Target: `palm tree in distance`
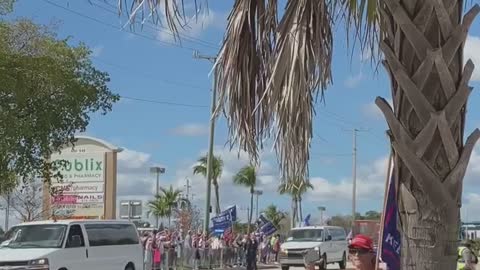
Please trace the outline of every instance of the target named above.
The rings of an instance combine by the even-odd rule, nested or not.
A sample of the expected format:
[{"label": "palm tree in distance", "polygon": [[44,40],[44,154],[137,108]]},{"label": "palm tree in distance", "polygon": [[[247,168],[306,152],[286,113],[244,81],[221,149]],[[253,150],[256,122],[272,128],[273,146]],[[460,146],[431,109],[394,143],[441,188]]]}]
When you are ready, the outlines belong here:
[{"label": "palm tree in distance", "polygon": [[303,210],[302,203],[303,195],[309,191],[307,190],[313,190],[314,188],[312,184],[311,184],[309,180],[302,179],[300,178],[296,178],[296,179],[293,183],[292,189],[294,189],[297,197],[299,199],[297,200],[298,206],[299,220],[303,222]]},{"label": "palm tree in distance", "polygon": [[168,217],[169,215],[168,205],[165,202],[163,196],[159,195],[156,195],[154,199],[149,201],[148,200],[147,207],[148,209],[147,214],[148,216],[152,215],[157,218],[161,218]]},{"label": "palm tree in distance", "polygon": [[[215,212],[218,216],[221,212],[220,203],[219,184],[218,181],[222,175],[223,167],[223,160],[218,156],[214,156],[212,163],[212,185],[214,186],[215,198]],[[193,173],[202,175],[202,176],[206,177],[207,173],[207,154],[198,160],[198,164],[193,168]]]},{"label": "palm tree in distance", "polygon": [[278,191],[280,195],[283,195],[288,194],[291,198],[291,221],[290,219],[291,224],[291,228],[295,228],[296,227],[297,217],[297,208],[298,204],[297,203],[297,199],[293,191],[289,185],[286,181],[282,181],[280,185],[278,187]]},{"label": "palm tree in distance", "polygon": [[274,226],[278,229],[281,230],[281,222],[286,218],[286,214],[283,212],[277,209],[277,208],[274,204],[270,204],[264,211],[265,217],[270,221],[271,221]]},{"label": "palm tree in distance", "polygon": [[249,189],[250,197],[250,211],[248,221],[248,227],[247,232],[250,233],[253,215],[254,193],[257,180],[256,168],[252,165],[248,165],[239,170],[239,172],[234,176],[233,180],[234,184],[241,186],[247,187]]},{"label": "palm tree in distance", "polygon": [[[455,268],[457,257],[455,245],[459,234],[460,214],[463,180],[474,145],[480,136],[480,130],[476,129],[465,141],[466,106],[471,90],[468,85],[475,66],[470,60],[464,65],[463,50],[469,29],[480,8],[477,4],[462,16],[465,9],[463,0],[357,0],[287,0],[281,20],[277,25],[279,0],[236,0],[229,18],[222,48],[217,58],[217,66],[222,67],[217,83],[221,108],[225,111],[230,130],[231,144],[237,144],[256,159],[266,137],[275,136],[275,146],[284,177],[307,176],[315,100],[331,83],[331,63],[333,55],[333,38],[332,29],[338,18],[343,20],[364,49],[374,52],[378,47],[383,54],[385,67],[391,81],[392,107],[382,98],[377,98],[376,102],[387,120],[393,156],[393,174],[399,188],[396,199],[401,208],[398,214],[402,237],[401,254],[401,269],[444,270]],[[130,0],[131,5],[122,3],[119,8],[141,13],[147,9],[153,15],[167,14],[170,29],[180,39],[179,31],[188,17],[182,11],[182,1],[172,0]],[[164,7],[173,7],[165,12],[157,12]]]},{"label": "palm tree in distance", "polygon": [[303,219],[302,200],[303,196],[309,189],[313,189],[313,185],[309,181],[299,177],[295,177],[287,181],[283,181],[278,188],[278,192],[282,195],[287,194],[292,197],[292,227],[295,227],[295,222],[300,223]]},{"label": "palm tree in distance", "polygon": [[168,217],[168,226],[171,227],[171,219],[173,212],[177,206],[182,205],[178,202],[183,199],[181,197],[180,199],[181,191],[182,190],[176,189],[175,190],[171,184],[169,188],[170,189],[160,188],[161,194],[156,196],[155,200],[148,202],[148,206],[152,215],[160,217]]}]

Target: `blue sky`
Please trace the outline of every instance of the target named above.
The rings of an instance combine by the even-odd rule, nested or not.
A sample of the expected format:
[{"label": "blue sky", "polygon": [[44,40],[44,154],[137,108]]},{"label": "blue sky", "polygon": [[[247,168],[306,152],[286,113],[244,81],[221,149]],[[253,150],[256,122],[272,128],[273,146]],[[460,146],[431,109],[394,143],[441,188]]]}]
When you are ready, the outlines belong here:
[{"label": "blue sky", "polygon": [[[119,157],[119,199],[136,198],[147,200],[152,192],[153,177],[148,173],[148,167],[153,164],[163,164],[167,169],[166,175],[162,175],[162,185],[172,184],[183,188],[186,176],[191,180],[196,203],[203,207],[205,181],[200,177],[191,175],[191,168],[195,161],[207,148],[211,77],[210,79],[211,62],[192,58],[193,49],[197,49],[203,54],[213,55],[218,52],[226,24],[226,19],[233,4],[233,0],[209,1],[210,12],[204,14],[183,33],[189,40],[183,40],[181,45],[173,43],[171,34],[160,26],[137,27],[132,35],[128,26],[122,32],[118,27],[123,26],[126,20],[115,15],[114,8],[101,0],[78,0],[72,1],[50,0],[19,0],[9,18],[28,17],[41,24],[59,23],[57,29],[60,38],[70,37],[70,43],[84,42],[93,50],[92,60],[98,68],[109,73],[111,77],[110,89],[122,96],[157,101],[157,103],[123,99],[114,106],[112,112],[105,116],[94,115],[86,134],[107,140],[126,149]],[[373,104],[376,96],[390,97],[390,87],[387,76],[381,66],[376,74],[365,54],[347,48],[345,35],[340,27],[335,34],[333,72],[334,84],[326,91],[326,104],[318,104],[315,122],[315,136],[312,145],[312,159],[310,163],[310,175],[316,189],[305,199],[305,212],[316,215],[315,207],[322,205],[327,207],[327,215],[351,213],[351,174],[352,128],[359,128],[366,131],[358,133],[358,211],[363,212],[371,209],[380,210],[385,176],[388,142],[384,134],[386,126],[382,116]],[[247,207],[248,192],[242,188],[233,187],[231,177],[248,159],[243,152],[237,160],[237,154],[224,147],[228,132],[224,118],[220,118],[216,130],[215,149],[225,160],[225,172],[221,180],[223,205],[236,204]],[[260,209],[270,203],[274,203],[286,210],[290,207],[288,198],[279,196],[275,191],[278,180],[278,171],[274,154],[267,149],[262,155],[262,165],[260,169],[260,187],[266,191],[261,201]],[[467,206],[469,219],[480,219],[480,186],[477,181],[480,174],[480,148],[477,147],[467,176],[464,200]],[[477,88],[470,100],[467,130],[480,126],[480,97],[479,93],[480,67],[475,74],[471,85]],[[473,24],[465,51],[480,66],[480,19]],[[162,104],[163,101],[178,104],[174,105]],[[115,5],[116,1],[106,1]]]}]

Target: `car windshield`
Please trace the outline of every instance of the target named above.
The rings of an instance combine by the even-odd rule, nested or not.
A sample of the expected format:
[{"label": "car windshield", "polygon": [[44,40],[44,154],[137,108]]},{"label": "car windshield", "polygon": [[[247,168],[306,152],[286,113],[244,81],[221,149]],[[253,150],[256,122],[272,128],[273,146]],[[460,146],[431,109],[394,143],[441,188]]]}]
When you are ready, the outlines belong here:
[{"label": "car windshield", "polygon": [[66,230],[66,225],[50,224],[46,225],[29,225],[17,226],[11,229],[6,235],[6,239],[1,243],[0,247],[3,248],[57,248],[61,247],[63,242]]},{"label": "car windshield", "polygon": [[321,229],[303,229],[299,230],[292,230],[289,235],[289,236],[286,241],[323,241],[323,230]]}]

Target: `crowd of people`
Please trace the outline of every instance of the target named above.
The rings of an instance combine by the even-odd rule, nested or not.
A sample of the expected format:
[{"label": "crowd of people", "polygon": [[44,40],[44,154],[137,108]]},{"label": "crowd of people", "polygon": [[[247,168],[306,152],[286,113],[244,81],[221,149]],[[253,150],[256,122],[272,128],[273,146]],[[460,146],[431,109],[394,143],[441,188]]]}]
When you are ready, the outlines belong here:
[{"label": "crowd of people", "polygon": [[[201,231],[195,232],[190,231],[186,232],[165,230],[160,232],[155,231],[142,233],[141,239],[144,250],[144,261],[146,270],[174,270],[179,265],[194,269],[205,268],[209,269],[218,268],[228,268],[242,266],[249,270],[257,270],[257,263],[270,264],[268,263],[278,263],[278,257],[281,241],[279,235],[265,236],[256,233],[248,234],[238,234],[228,231],[221,235],[207,235]],[[371,238],[364,235],[356,235],[349,243],[349,258],[355,270],[374,270],[376,263],[376,252]],[[474,270],[478,260],[472,251],[470,242],[464,242],[459,249],[458,270]],[[315,269],[315,263],[306,265],[306,269]]]},{"label": "crowd of people", "polygon": [[144,250],[144,257],[145,269],[150,270],[166,270],[175,269],[177,265],[186,266],[193,269],[222,267],[227,268],[238,266],[243,266],[250,270],[255,270],[257,267],[257,262],[265,264],[270,263],[278,263],[278,254],[280,250],[280,235],[265,236],[257,233],[245,234],[236,233],[229,230],[223,234],[219,235],[214,234],[208,235],[200,231],[197,232],[189,231],[185,233],[181,230],[177,231],[166,230],[160,231],[153,230],[152,232],[145,232],[141,235],[141,239]]}]

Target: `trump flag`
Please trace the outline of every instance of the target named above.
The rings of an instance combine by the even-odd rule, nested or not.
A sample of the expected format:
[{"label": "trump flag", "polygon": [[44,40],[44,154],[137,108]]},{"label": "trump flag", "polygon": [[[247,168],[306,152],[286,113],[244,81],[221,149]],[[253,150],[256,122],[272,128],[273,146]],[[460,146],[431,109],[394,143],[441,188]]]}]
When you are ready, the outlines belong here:
[{"label": "trump flag", "polygon": [[398,206],[396,198],[396,187],[395,182],[396,182],[392,173],[390,180],[385,211],[383,229],[382,241],[381,260],[387,264],[389,270],[400,270],[400,259],[401,237],[399,230],[397,228],[397,222]]}]

